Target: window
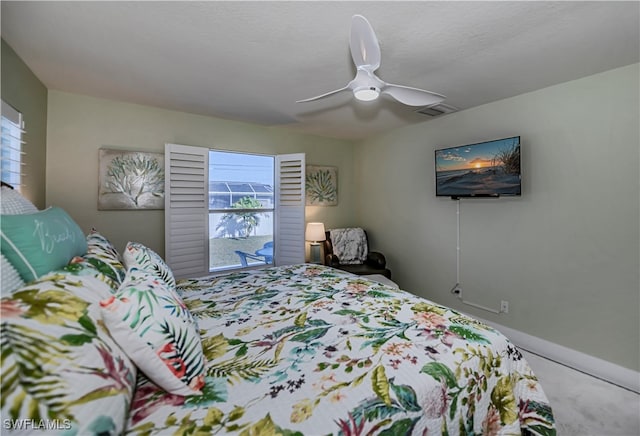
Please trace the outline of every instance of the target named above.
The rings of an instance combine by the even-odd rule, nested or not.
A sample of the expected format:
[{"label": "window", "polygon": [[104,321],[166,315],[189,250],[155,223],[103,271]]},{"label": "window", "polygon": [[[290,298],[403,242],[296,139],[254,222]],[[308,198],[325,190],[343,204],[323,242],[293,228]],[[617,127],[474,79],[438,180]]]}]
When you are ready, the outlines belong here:
[{"label": "window", "polygon": [[[206,148],[174,144],[165,144],[165,258],[177,278],[202,276],[220,270],[244,267],[241,253],[247,253],[247,266],[272,264],[281,265],[304,262],[304,197],[305,154],[259,156],[250,154],[212,151]],[[252,243],[243,248],[242,244]]]},{"label": "window", "polygon": [[210,271],[216,271],[226,269],[269,264],[273,264],[274,209],[274,171],[275,157],[269,156],[210,150],[209,155],[209,190],[208,194],[209,206],[209,241]]},{"label": "window", "polygon": [[11,185],[19,191],[22,184],[22,144],[23,146],[22,135],[24,132],[22,129],[23,125],[22,114],[16,110],[6,102],[2,101],[1,132],[1,144],[0,151],[1,159],[0,174],[1,180]]}]

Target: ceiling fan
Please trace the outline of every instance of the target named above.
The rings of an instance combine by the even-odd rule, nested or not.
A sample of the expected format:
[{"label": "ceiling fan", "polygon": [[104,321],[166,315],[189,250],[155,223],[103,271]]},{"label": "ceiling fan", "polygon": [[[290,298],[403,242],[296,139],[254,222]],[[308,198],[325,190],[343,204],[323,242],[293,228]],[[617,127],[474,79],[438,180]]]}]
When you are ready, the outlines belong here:
[{"label": "ceiling fan", "polygon": [[352,91],[355,98],[361,101],[371,101],[377,99],[382,94],[389,95],[401,103],[411,106],[432,106],[440,103],[445,100],[446,96],[417,88],[387,83],[378,78],[374,73],[379,67],[381,58],[380,49],[377,38],[372,27],[365,17],[361,15],[353,15],[352,20],[350,39],[350,49],[353,61],[357,69],[356,77],[344,87],[315,97],[297,101],[297,103],[314,101],[337,94],[343,91]]}]

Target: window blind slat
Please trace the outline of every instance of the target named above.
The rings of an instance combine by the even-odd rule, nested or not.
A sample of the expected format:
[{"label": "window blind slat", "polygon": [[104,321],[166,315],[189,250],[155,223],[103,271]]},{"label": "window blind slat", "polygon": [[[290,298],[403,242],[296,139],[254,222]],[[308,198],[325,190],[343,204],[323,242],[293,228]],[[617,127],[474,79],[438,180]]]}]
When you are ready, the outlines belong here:
[{"label": "window blind slat", "polygon": [[23,159],[25,142],[22,139],[22,135],[26,132],[21,128],[23,125],[22,114],[4,101],[2,101],[2,113],[0,117],[0,178],[15,187],[19,192],[22,184],[24,163]]}]

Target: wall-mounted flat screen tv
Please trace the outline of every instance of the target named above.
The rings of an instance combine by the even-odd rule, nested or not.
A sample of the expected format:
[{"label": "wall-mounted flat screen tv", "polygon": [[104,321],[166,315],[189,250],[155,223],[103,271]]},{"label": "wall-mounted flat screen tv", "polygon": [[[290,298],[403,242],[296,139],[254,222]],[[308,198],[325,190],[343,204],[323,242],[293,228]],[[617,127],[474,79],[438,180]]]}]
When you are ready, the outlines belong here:
[{"label": "wall-mounted flat screen tv", "polygon": [[435,150],[436,184],[436,195],[455,198],[466,197],[484,197],[517,196],[521,195],[521,187],[520,136],[515,136],[496,140]]}]

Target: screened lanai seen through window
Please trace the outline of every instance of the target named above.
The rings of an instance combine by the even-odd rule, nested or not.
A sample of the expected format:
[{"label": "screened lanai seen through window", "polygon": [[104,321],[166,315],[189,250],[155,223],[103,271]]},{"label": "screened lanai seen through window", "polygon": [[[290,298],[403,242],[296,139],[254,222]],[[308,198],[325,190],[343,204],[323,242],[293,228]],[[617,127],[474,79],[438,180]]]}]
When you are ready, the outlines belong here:
[{"label": "screened lanai seen through window", "polygon": [[209,228],[210,270],[217,270],[273,264],[274,206],[274,157],[270,156],[218,151],[209,151]]}]

